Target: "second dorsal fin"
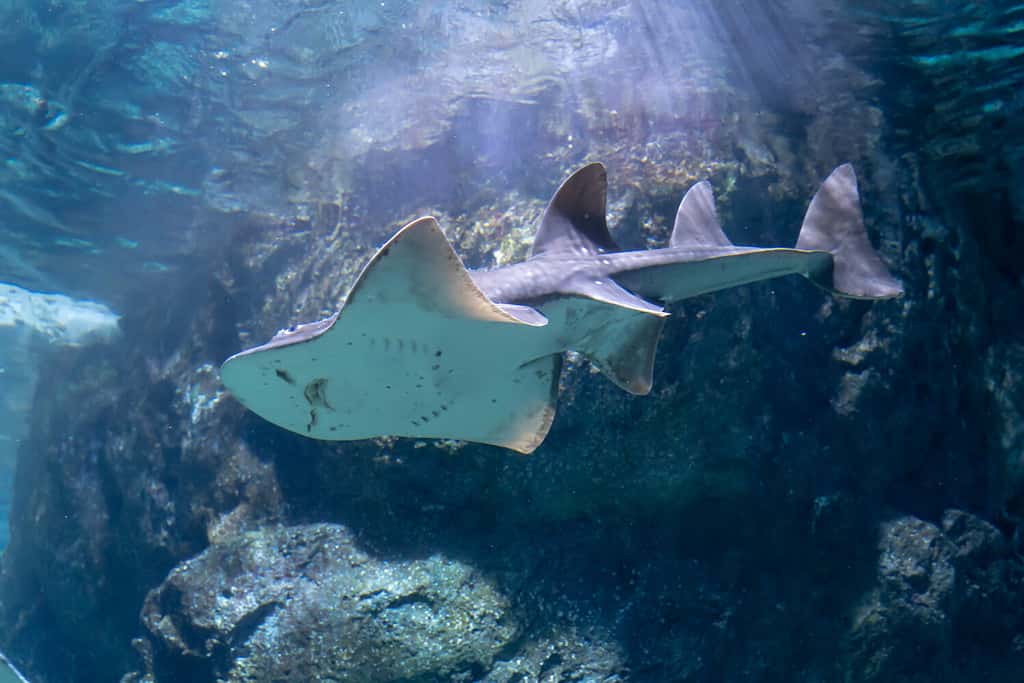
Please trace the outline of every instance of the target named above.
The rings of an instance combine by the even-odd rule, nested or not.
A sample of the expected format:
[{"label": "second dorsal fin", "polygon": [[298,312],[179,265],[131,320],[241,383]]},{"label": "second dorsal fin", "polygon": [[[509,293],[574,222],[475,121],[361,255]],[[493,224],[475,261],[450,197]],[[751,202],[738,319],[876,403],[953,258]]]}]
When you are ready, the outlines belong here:
[{"label": "second dorsal fin", "polygon": [[670,247],[699,247],[732,246],[731,242],[721,228],[710,183],[703,180],[690,188],[679,205],[673,231],[670,238]]},{"label": "second dorsal fin", "polygon": [[590,254],[619,250],[607,228],[606,211],[607,174],[602,163],[592,163],[578,170],[563,183],[552,198],[544,214],[531,251],[531,256],[554,253],[567,253]]}]

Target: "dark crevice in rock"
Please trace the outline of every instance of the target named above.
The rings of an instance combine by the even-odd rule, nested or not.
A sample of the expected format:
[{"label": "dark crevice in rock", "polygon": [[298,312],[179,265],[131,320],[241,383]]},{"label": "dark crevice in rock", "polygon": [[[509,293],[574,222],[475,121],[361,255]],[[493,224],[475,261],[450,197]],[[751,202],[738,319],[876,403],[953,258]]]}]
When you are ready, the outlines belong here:
[{"label": "dark crevice in rock", "polygon": [[428,595],[422,593],[414,592],[400,597],[387,603],[387,609],[393,610],[412,605],[423,605],[428,608],[434,607],[434,600]]},{"label": "dark crevice in rock", "polygon": [[231,657],[245,657],[249,649],[248,641],[255,631],[261,627],[271,617],[283,607],[282,603],[275,601],[260,605],[239,619],[230,632],[225,654]]}]

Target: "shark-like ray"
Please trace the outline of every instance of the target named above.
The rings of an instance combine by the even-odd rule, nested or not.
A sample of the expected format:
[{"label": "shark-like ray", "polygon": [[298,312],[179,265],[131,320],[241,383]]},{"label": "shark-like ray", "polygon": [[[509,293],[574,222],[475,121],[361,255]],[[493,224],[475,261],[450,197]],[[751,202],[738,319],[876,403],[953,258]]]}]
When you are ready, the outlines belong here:
[{"label": "shark-like ray", "polygon": [[861,214],[855,174],[848,164],[834,170],[811,201],[795,249],[733,246],[720,227],[709,183],[698,183],[683,197],[667,249],[621,252],[608,230],[605,215],[607,181],[604,166],[595,163],[578,170],[557,190],[542,219],[528,260],[487,271],[467,271],[432,217],[422,218],[403,227],[368,261],[340,311],[328,319],[283,329],[267,343],[232,356],[222,365],[221,376],[231,393],[256,414],[290,431],[325,440],[351,440],[385,436],[456,439],[491,444],[529,453],[542,443],[553,421],[563,352],[577,350],[620,387],[636,395],[650,392],[656,346],[667,315],[661,305],[708,292],[790,274],[800,274],[836,295],[866,299],[897,297],[903,290],[870,245]]}]

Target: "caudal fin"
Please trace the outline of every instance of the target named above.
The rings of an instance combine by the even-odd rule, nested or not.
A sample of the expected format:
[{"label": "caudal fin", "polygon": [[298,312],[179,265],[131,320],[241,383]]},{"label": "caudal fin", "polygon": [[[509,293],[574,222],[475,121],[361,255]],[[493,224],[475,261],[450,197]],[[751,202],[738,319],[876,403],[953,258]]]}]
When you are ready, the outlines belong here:
[{"label": "caudal fin", "polygon": [[863,299],[886,299],[903,294],[902,284],[890,274],[886,266],[871,245],[864,226],[855,174],[852,165],[845,164],[835,169],[825,181],[812,200],[805,216],[796,245],[798,250],[825,251],[833,255],[832,271],[811,272],[806,275],[816,284],[838,295]]}]

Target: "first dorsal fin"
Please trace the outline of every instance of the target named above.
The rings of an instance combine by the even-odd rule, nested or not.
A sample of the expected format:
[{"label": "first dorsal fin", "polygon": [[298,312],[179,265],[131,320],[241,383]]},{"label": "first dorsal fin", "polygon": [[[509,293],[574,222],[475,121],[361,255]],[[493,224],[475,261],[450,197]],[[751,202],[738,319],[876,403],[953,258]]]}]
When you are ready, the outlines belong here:
[{"label": "first dorsal fin", "polygon": [[723,232],[718,218],[711,186],[708,181],[702,181],[690,188],[679,205],[674,227],[670,239],[670,247],[701,247],[732,246],[731,242]]},{"label": "first dorsal fin", "polygon": [[592,163],[578,170],[565,181],[557,191],[547,207],[533,245],[531,256],[554,253],[590,254],[619,250],[607,228],[606,211],[607,173],[602,163]]},{"label": "first dorsal fin", "polygon": [[376,304],[382,304],[412,296],[421,306],[451,318],[464,318],[482,321],[542,325],[547,324],[542,315],[521,317],[511,310],[504,310],[477,287],[435,219],[427,216],[407,224],[379,249],[364,267],[348,295],[345,306],[351,309],[354,302],[365,299]]}]

